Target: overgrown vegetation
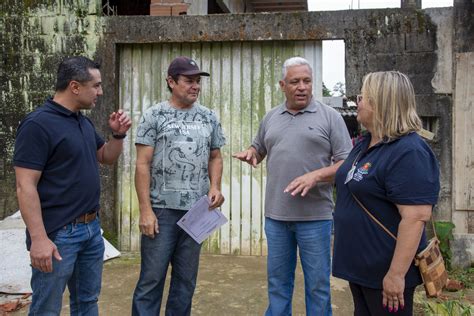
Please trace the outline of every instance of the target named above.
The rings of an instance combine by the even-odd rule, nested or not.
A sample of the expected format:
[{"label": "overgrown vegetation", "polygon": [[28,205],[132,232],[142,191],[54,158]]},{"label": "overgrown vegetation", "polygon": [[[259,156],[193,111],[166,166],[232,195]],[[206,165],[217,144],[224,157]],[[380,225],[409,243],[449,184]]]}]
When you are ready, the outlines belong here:
[{"label": "overgrown vegetation", "polygon": [[474,267],[471,267],[467,269],[456,269],[449,271],[449,278],[455,280],[459,281],[463,284],[466,289],[474,289]]},{"label": "overgrown vegetation", "polygon": [[452,253],[450,247],[450,241],[453,240],[453,230],[455,226],[452,222],[448,222],[436,221],[435,226],[437,236],[440,242],[440,250],[444,259],[447,269],[449,270],[451,269],[451,265]]},{"label": "overgrown vegetation", "polygon": [[440,240],[440,247],[449,275],[449,279],[458,281],[462,283],[463,288],[453,294],[445,291],[441,297],[436,299],[427,299],[424,293],[417,293],[416,300],[418,304],[418,309],[419,313],[415,313],[416,315],[437,316],[474,316],[473,292],[474,286],[474,267],[466,269],[453,269],[451,265],[452,255],[450,247],[450,243],[453,238],[453,232],[455,225],[450,222],[435,222],[435,227],[438,239]]},{"label": "overgrown vegetation", "polygon": [[424,309],[425,315],[429,316],[433,315],[440,316],[470,316],[474,314],[474,309],[472,305],[468,303],[462,302],[458,300],[450,300],[446,301],[424,301]]},{"label": "overgrown vegetation", "polygon": [[114,234],[110,232],[106,231],[103,232],[103,237],[112,244],[115,248],[119,248],[118,238],[117,234]]}]

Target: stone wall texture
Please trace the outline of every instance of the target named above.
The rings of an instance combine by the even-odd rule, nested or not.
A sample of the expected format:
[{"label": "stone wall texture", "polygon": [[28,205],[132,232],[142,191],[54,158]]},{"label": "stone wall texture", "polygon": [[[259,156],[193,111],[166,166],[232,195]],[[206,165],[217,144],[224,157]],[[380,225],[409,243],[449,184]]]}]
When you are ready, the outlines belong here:
[{"label": "stone wall texture", "polygon": [[67,56],[82,54],[93,58],[95,54],[102,30],[100,15],[101,5],[95,1],[82,0],[74,1],[65,1],[31,0],[27,1],[7,0],[2,0],[0,7],[0,46],[2,59],[0,67],[0,100],[1,104],[0,129],[0,219],[9,215],[18,209],[15,192],[15,179],[11,161],[13,152],[16,129],[21,119],[45,100],[45,98],[53,94],[57,66],[60,60]]}]

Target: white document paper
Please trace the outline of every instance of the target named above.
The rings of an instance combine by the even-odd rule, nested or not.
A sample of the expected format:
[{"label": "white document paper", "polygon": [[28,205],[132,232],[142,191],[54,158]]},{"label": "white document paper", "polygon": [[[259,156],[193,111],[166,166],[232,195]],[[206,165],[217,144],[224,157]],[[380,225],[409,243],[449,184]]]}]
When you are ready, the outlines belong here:
[{"label": "white document paper", "polygon": [[217,209],[209,210],[210,203],[208,196],[204,196],[196,202],[191,208],[176,224],[179,226],[197,242],[200,244],[216,230],[228,221],[226,217]]}]

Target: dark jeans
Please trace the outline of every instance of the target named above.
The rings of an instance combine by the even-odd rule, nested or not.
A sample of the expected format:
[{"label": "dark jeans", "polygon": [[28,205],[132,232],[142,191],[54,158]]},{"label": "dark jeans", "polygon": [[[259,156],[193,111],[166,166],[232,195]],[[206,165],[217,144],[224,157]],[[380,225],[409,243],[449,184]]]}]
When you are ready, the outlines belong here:
[{"label": "dark jeans", "polygon": [[193,295],[196,285],[201,245],[196,242],[176,224],[186,211],[171,209],[153,209],[158,220],[159,232],[153,239],[143,235],[141,239],[141,270],[139,279],[133,296],[132,315],[137,316],[155,316],[160,314],[161,305],[165,281],[169,264],[171,263],[172,268],[170,286],[166,308],[166,315],[190,315]]},{"label": "dark jeans", "polygon": [[361,286],[351,282],[349,283],[353,298],[354,304],[354,316],[375,316],[384,315],[391,316],[395,315],[406,316],[411,316],[413,313],[413,299],[415,287],[409,288],[405,288],[404,293],[404,300],[405,304],[403,309],[399,309],[396,313],[388,311],[388,308],[384,308],[382,302],[382,289],[373,289]]}]

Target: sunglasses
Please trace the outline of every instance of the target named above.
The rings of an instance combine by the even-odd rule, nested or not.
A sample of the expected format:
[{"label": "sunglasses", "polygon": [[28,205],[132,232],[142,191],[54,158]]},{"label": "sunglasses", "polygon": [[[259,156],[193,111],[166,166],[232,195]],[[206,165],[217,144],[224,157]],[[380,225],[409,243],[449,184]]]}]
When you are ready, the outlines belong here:
[{"label": "sunglasses", "polygon": [[356,98],[357,104],[361,102],[363,100],[363,96],[361,95],[357,95]]}]

